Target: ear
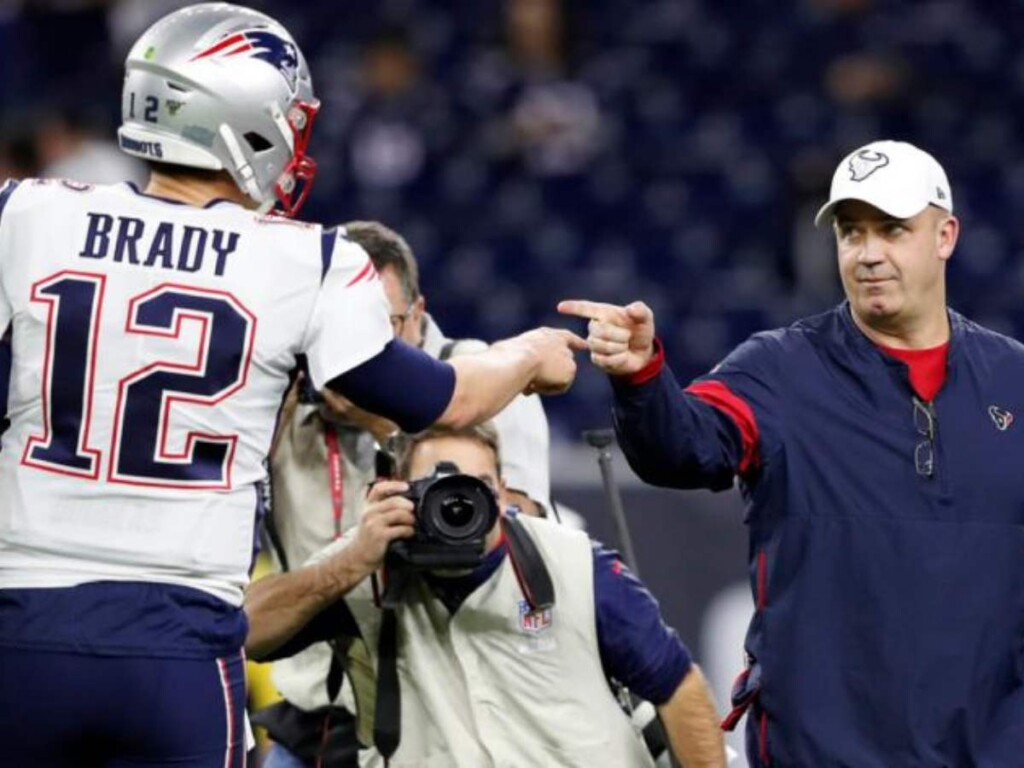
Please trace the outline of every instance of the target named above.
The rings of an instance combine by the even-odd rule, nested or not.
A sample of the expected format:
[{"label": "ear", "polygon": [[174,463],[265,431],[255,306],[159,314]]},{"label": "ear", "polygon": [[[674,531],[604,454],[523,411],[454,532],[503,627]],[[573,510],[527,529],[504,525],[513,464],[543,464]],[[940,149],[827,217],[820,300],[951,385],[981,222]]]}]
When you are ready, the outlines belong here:
[{"label": "ear", "polygon": [[416,318],[422,317],[425,312],[426,306],[425,297],[421,294],[415,301],[413,305],[414,309],[413,316]]},{"label": "ear", "polygon": [[959,237],[960,229],[960,223],[957,217],[950,215],[940,221],[936,234],[937,240],[937,254],[942,261],[948,261],[952,255]]},{"label": "ear", "polygon": [[499,477],[496,492],[499,507],[502,511],[509,506],[511,500],[504,479]]}]

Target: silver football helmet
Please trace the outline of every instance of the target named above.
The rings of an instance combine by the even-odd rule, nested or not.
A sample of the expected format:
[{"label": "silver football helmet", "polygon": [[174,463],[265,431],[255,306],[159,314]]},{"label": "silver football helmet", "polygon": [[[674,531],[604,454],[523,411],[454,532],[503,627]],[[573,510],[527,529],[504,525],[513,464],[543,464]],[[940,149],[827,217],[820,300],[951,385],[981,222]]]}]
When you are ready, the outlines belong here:
[{"label": "silver football helmet", "polygon": [[239,187],[265,213],[279,203],[285,215],[294,215],[307,197],[317,166],[305,152],[318,107],[306,61],[289,33],[275,20],[257,11],[221,2],[188,6],[159,20],[141,36],[128,54],[122,100],[122,124],[118,132],[120,146],[126,153],[149,160],[209,170],[227,170]]}]

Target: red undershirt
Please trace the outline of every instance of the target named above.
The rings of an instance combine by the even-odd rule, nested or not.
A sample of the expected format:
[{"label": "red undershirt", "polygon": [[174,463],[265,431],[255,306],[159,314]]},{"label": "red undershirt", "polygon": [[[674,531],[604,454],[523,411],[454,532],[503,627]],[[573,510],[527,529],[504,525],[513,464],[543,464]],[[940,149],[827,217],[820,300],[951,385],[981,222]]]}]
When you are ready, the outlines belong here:
[{"label": "red undershirt", "polygon": [[927,349],[898,349],[881,345],[877,345],[882,351],[906,363],[908,367],[911,386],[920,399],[926,402],[932,401],[937,394],[945,380],[949,341],[941,345]]}]

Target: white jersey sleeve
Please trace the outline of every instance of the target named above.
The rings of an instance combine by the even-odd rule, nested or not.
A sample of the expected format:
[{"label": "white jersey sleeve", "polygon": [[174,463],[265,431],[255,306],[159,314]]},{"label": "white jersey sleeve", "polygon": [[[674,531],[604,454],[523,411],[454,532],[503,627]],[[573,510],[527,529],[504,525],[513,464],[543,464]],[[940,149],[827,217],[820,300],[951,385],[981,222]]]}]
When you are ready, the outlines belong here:
[{"label": "white jersey sleeve", "polygon": [[0,338],[4,335],[11,320],[13,311],[11,303],[4,286],[4,254],[8,249],[3,246],[4,229],[3,224],[3,212],[7,203],[17,187],[17,182],[9,179],[0,189]]},{"label": "white jersey sleeve", "polygon": [[372,262],[363,249],[335,230],[327,230],[323,236],[323,258],[327,267],[304,340],[310,375],[315,388],[320,389],[333,379],[376,355],[394,337],[389,318],[389,306],[380,281]]}]

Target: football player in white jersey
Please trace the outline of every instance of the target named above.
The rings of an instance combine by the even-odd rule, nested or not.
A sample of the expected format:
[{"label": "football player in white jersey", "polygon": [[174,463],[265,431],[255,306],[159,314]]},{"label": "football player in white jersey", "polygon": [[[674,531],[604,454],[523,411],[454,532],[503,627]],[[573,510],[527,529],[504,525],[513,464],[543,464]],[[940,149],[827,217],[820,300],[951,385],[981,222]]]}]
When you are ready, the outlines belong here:
[{"label": "football player in white jersey", "polygon": [[11,333],[12,355],[7,429],[0,452],[0,743],[6,766],[236,766],[244,764],[242,715],[245,620],[240,606],[250,564],[261,478],[278,408],[298,358],[304,355],[315,387],[330,386],[363,408],[389,417],[412,433],[432,423],[468,424],[493,415],[521,391],[558,392],[570,386],[582,340],[566,331],[539,329],[445,364],[393,338],[387,303],[370,259],[336,231],[290,221],[309,189],[316,168],[306,149],[317,107],[306,63],[288,32],[273,19],[249,9],[219,3],[190,6],[165,17],[142,35],[127,57],[119,138],[122,150],[151,162],[152,177],[144,192],[127,185],[92,186],[61,180],[10,182],[0,190],[0,336]]}]

